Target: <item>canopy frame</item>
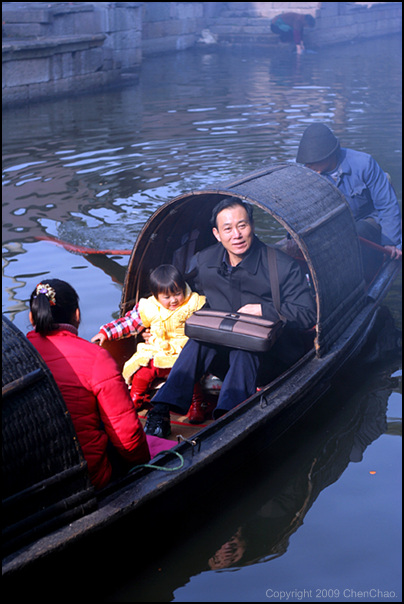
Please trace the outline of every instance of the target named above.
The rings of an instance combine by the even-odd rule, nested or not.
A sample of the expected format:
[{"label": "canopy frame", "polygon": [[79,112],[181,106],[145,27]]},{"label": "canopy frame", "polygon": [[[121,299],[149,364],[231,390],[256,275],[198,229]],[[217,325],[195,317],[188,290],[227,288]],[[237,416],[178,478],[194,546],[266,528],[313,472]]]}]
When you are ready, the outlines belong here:
[{"label": "canopy frame", "polygon": [[147,295],[148,274],[152,268],[162,263],[173,263],[185,272],[190,255],[215,242],[209,222],[213,207],[225,196],[234,196],[262,209],[282,225],[299,247],[310,273],[317,305],[315,348],[318,358],[325,355],[366,303],[365,283],[359,241],[352,213],[343,195],[329,180],[304,167],[294,164],[276,164],[241,178],[206,189],[185,193],[164,204],[149,219],[139,235],[128,264],[121,304],[121,316],[142,296]]}]

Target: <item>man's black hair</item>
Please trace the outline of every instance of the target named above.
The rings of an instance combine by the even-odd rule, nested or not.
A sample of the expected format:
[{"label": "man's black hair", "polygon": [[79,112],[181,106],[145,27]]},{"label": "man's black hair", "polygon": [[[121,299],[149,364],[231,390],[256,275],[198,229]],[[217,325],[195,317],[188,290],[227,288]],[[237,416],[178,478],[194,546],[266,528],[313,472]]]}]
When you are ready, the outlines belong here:
[{"label": "man's black hair", "polygon": [[239,205],[245,209],[247,213],[249,221],[252,225],[253,221],[253,209],[252,205],[244,202],[240,199],[236,197],[225,197],[214,207],[212,213],[210,221],[212,228],[217,228],[217,215],[225,209]]}]

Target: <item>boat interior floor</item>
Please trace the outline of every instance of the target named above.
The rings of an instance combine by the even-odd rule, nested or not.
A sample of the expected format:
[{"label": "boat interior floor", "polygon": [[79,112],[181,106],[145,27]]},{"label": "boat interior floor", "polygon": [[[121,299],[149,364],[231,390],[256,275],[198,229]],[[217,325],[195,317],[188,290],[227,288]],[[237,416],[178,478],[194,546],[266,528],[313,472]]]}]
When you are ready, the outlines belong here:
[{"label": "boat interior floor", "polygon": [[[200,424],[191,424],[187,415],[181,415],[174,412],[170,412],[171,428],[171,433],[168,439],[178,442],[178,441],[191,439],[200,430],[213,422],[213,419],[209,419]],[[148,410],[143,408],[138,414],[144,427]]]}]

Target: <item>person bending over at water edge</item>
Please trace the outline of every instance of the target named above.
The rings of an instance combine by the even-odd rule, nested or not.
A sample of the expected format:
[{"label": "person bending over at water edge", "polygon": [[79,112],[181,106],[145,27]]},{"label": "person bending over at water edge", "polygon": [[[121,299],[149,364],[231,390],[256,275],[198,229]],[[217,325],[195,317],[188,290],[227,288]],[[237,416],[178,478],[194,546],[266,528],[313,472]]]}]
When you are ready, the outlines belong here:
[{"label": "person bending over at water edge", "polygon": [[[176,444],[171,441],[159,441],[146,436],[118,367],[108,352],[79,337],[78,332],[80,313],[77,293],[70,284],[58,279],[51,279],[37,285],[30,298],[30,322],[36,328],[27,334],[27,338],[39,353],[49,368],[60,390],[69,412],[88,467],[91,482],[98,489],[106,486],[111,480],[125,473],[131,466],[145,463],[160,450],[166,449]],[[164,446],[155,446],[160,442]]]},{"label": "person bending over at water edge", "polygon": [[[251,206],[237,198],[226,197],[214,208],[211,222],[217,243],[194,256],[191,275],[195,280],[195,289],[206,296],[207,304],[215,310],[253,314],[274,321],[279,318],[272,299],[266,246],[255,236]],[[194,383],[213,368],[215,360],[226,364],[226,372],[216,408],[213,414],[215,418],[230,410],[256,392],[257,378],[262,367],[268,359],[267,355],[203,343],[189,339],[179,356],[166,382],[152,400],[153,407],[148,413],[145,429],[146,433],[164,437],[170,434],[169,409],[186,414],[191,403]],[[289,365],[303,354],[304,346],[298,330],[312,327],[316,320],[316,306],[305,277],[297,262],[277,249],[276,255],[278,266],[282,316],[287,320],[285,328],[269,354],[271,360]]]},{"label": "person bending over at water edge", "polygon": [[[147,330],[146,336],[147,342],[138,344],[136,353],[124,364],[123,375],[128,384],[131,384],[131,396],[137,410],[143,407],[153,382],[157,378],[166,378],[187,340],[184,328],[186,319],[205,304],[205,297],[192,291],[177,268],[172,265],[161,265],[152,271],[149,279],[152,296],[140,299],[136,306],[123,317],[102,326],[99,332],[90,340],[101,345],[107,340],[118,339],[135,335]],[[201,386],[198,382],[194,387],[193,406],[195,413],[204,404]],[[191,414],[190,420],[192,424],[195,414]]]},{"label": "person bending over at water edge", "polygon": [[[358,235],[373,242],[384,246],[388,255],[395,260],[402,257],[401,224],[401,214],[396,194],[387,176],[373,158],[369,154],[341,147],[339,141],[334,134],[324,123],[318,122],[307,127],[303,134],[298,151],[296,161],[327,178],[342,192],[352,211],[356,224]],[[380,263],[381,254],[363,246],[362,253],[366,279],[369,281]]]},{"label": "person bending over at water edge", "polygon": [[311,15],[291,12],[287,12],[276,16],[271,21],[271,31],[276,34],[279,35],[281,42],[293,42],[296,46],[296,53],[300,55],[305,51],[303,38],[304,34],[304,28],[307,27],[313,28],[315,25],[315,18]]}]

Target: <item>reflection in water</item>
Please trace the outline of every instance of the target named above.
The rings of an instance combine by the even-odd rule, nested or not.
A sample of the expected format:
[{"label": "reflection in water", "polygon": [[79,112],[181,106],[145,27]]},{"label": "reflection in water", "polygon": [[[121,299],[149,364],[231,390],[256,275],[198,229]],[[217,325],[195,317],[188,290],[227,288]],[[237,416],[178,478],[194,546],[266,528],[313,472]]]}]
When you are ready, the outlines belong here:
[{"label": "reflection in water", "polygon": [[[189,585],[191,578],[210,571],[238,570],[251,565],[271,563],[288,552],[291,537],[302,527],[306,516],[322,492],[340,479],[350,463],[359,463],[368,447],[384,434],[395,437],[397,426],[394,419],[392,429],[386,414],[389,397],[401,388],[399,377],[390,377],[400,360],[394,358],[369,376],[369,368],[365,371],[357,368],[357,377],[366,387],[353,393],[353,384],[346,375],[327,401],[327,405],[320,401],[312,412],[274,446],[262,452],[259,459],[252,460],[228,480],[224,476],[222,486],[214,492],[215,513],[200,530],[195,519],[195,535],[183,535],[186,545],[176,547],[166,556],[158,557],[151,567],[141,565],[137,573],[128,567],[121,577],[120,586],[109,595],[108,601],[173,601],[178,588]],[[196,520],[201,513],[201,508],[197,507],[192,511]],[[266,576],[270,569],[266,567]]]},{"label": "reflection in water", "polygon": [[[349,462],[360,462],[367,447],[387,431],[387,420],[386,416],[388,397],[399,382],[384,375],[384,384],[382,388],[380,382],[369,384],[370,392],[365,396],[352,398],[349,406],[332,419],[332,436],[324,430],[327,435],[327,442],[317,442],[315,447],[300,443],[299,451],[305,458],[304,462],[300,453],[298,463],[294,460],[289,469],[283,468],[283,472],[287,477],[286,485],[276,481],[276,494],[258,508],[236,532],[234,536],[209,559],[209,567],[215,569],[266,561],[286,553],[291,535],[302,525],[305,516],[322,490],[339,479]],[[227,553],[229,549],[238,553],[235,557],[228,556],[224,558],[220,555],[223,551]],[[343,395],[339,391],[338,398]],[[268,492],[266,484],[264,491]]]},{"label": "reflection in water", "polygon": [[[46,230],[42,220],[55,221],[69,242],[111,248],[110,241],[125,241],[130,248],[141,225],[162,202],[184,191],[241,174],[273,161],[294,161],[299,139],[306,125],[315,119],[332,122],[345,145],[370,152],[392,173],[393,181],[398,187],[399,163],[393,155],[400,147],[399,131],[401,108],[399,89],[400,63],[389,62],[389,73],[384,72],[383,52],[373,51],[372,57],[356,63],[352,60],[352,49],[333,49],[333,69],[328,68],[328,51],[307,57],[297,65],[293,56],[271,57],[252,52],[235,51],[187,52],[169,60],[145,59],[140,86],[77,99],[71,99],[5,111],[3,127],[3,201],[6,218],[3,227],[3,241],[22,239]],[[388,110],[388,132],[382,125],[381,117]],[[388,98],[380,92],[384,89],[383,77],[390,92]]]}]

